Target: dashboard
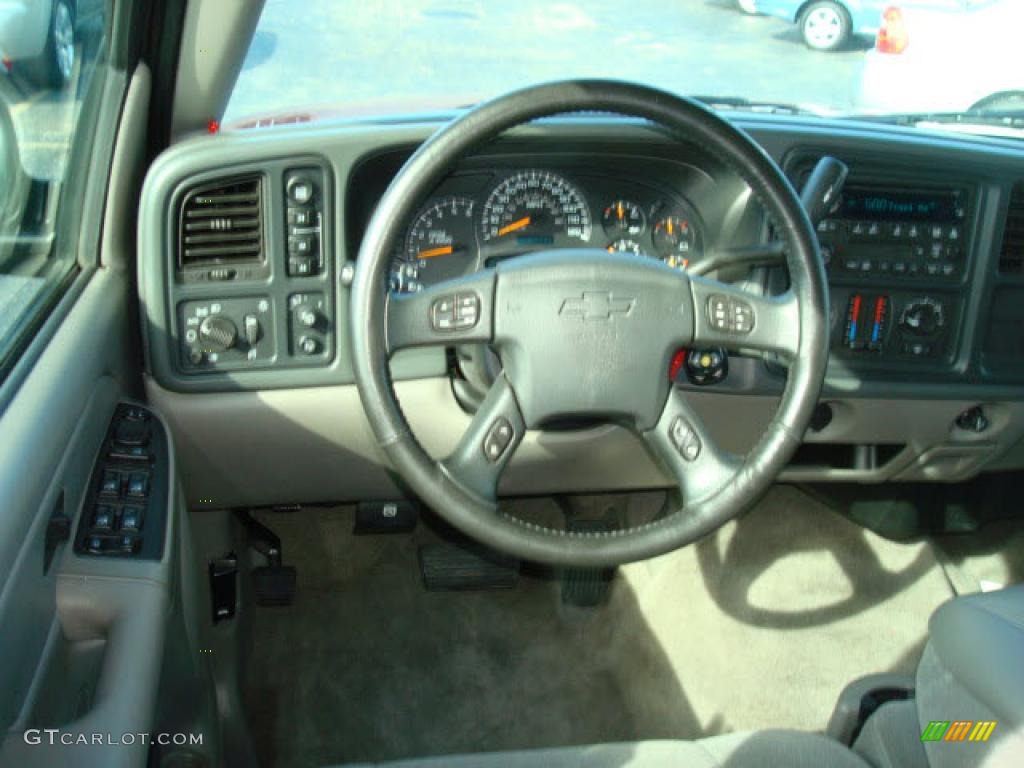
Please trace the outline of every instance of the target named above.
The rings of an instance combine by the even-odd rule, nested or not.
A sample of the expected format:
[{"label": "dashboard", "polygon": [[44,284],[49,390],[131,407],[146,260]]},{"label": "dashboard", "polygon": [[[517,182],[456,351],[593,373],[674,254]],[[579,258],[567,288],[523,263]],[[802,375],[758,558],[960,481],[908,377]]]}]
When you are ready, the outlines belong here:
[{"label": "dashboard", "polygon": [[[337,500],[384,493],[391,482],[367,429],[354,386],[348,347],[347,292],[363,233],[391,178],[437,123],[338,123],[232,133],[184,141],[159,158],[146,180],[140,215],[139,272],[147,357],[147,392],[202,458],[186,469],[202,490],[250,465],[232,453],[229,437],[274,433],[273,444],[246,447],[278,470],[231,485],[234,502]],[[830,289],[830,362],[818,414],[786,479],[857,482],[962,480],[986,469],[1024,465],[1024,153],[1013,143],[819,119],[737,115],[735,119],[775,158],[798,189],[822,155],[833,154],[852,168],[847,186],[817,230]],[[696,145],[670,140],[646,123],[600,115],[543,120],[510,133],[452,168],[404,225],[384,291],[408,292],[538,250],[581,247],[630,252],[691,271],[713,256],[776,240],[775,228],[740,176]],[[507,480],[510,493],[658,486],[665,478],[623,433],[612,425],[526,440]],[[724,446],[739,451],[759,433],[786,381],[781,362],[724,349],[684,351],[720,356],[727,364],[719,377],[701,377],[690,364],[636,375],[670,375],[687,390]],[[392,377],[417,435],[439,456],[451,447],[474,404],[461,395],[465,350],[405,350],[392,360]],[[782,293],[789,283],[785,268],[724,263],[714,275],[760,294]]]}]

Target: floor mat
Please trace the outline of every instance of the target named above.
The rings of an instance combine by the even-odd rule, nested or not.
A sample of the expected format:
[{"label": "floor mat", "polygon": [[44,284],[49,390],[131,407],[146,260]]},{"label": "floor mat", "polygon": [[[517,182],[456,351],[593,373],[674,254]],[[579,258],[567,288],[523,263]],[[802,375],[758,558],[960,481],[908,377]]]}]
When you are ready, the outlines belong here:
[{"label": "floor mat", "polygon": [[690,739],[726,731],[770,727],[823,730],[839,691],[853,677],[880,671],[912,672],[922,649],[929,614],[952,594],[929,544],[895,544],[858,528],[794,488],[777,487],[746,516],[695,546],[620,570],[607,605],[597,609],[567,611],[560,605],[558,581],[526,575],[514,590],[468,593],[425,592],[415,560],[418,545],[434,539],[422,526],[413,536],[352,537],[352,509],[319,510],[263,518],[281,535],[286,559],[299,567],[296,604],[287,608],[252,608],[253,643],[245,694],[247,714],[263,765],[312,766],[427,755],[656,738]]}]

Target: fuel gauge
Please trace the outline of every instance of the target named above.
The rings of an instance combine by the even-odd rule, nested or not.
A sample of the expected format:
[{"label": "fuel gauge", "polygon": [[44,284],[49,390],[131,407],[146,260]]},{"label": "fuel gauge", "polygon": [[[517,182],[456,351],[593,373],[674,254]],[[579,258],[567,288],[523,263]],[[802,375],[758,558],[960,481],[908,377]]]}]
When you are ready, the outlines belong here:
[{"label": "fuel gauge", "polygon": [[643,233],[646,227],[646,218],[640,206],[630,201],[623,199],[618,199],[610,203],[604,210],[602,216],[602,221],[606,234],[610,237],[614,238],[626,235],[637,236]]}]

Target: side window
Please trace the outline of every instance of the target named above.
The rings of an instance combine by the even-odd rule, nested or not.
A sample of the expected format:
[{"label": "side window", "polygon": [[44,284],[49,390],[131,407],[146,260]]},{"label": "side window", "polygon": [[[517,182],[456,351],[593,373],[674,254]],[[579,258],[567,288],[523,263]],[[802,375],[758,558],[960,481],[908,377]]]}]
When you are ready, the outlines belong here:
[{"label": "side window", "polygon": [[105,64],[110,0],[14,0],[0,3],[0,379],[4,376],[79,269],[74,238],[57,239],[58,223],[68,207],[78,202],[63,194],[70,180],[69,161],[72,145],[87,145],[75,140],[93,128],[83,118],[83,100]]}]

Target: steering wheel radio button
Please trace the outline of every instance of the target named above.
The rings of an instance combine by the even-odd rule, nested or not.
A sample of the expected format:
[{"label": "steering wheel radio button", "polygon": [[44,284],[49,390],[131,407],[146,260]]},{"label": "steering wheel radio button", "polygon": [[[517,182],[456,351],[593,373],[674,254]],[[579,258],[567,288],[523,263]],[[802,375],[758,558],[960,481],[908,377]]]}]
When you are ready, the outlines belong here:
[{"label": "steering wheel radio button", "polygon": [[733,334],[748,334],[753,330],[755,318],[752,306],[743,300],[720,294],[713,294],[707,300],[707,314],[709,323],[713,329]]},{"label": "steering wheel radio button", "polygon": [[500,460],[507,450],[514,436],[514,430],[511,423],[503,417],[499,417],[492,424],[483,441],[483,449],[485,456],[492,464]]},{"label": "steering wheel radio button", "polygon": [[685,461],[692,462],[699,457],[702,447],[700,439],[696,432],[688,422],[683,417],[676,417],[670,428],[670,438],[676,449]]},{"label": "steering wheel radio button", "polygon": [[446,295],[435,299],[431,306],[430,313],[431,328],[436,331],[462,331],[471,329],[477,325],[480,315],[480,298],[474,293],[461,293],[463,294]]}]

